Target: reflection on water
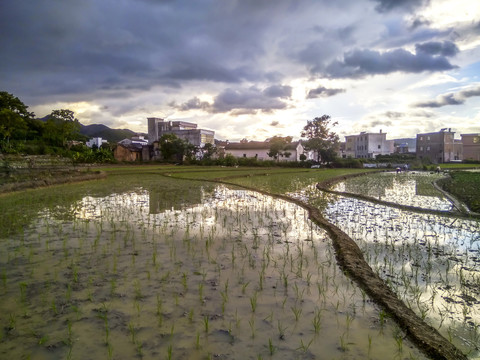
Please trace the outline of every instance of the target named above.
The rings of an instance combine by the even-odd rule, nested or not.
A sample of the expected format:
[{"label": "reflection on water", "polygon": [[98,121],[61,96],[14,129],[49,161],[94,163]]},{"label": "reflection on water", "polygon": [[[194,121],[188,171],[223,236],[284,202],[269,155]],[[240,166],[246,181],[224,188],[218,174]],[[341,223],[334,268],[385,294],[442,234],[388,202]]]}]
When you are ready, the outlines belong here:
[{"label": "reflection on water", "polygon": [[210,358],[233,359],[255,359],[273,356],[278,359],[359,358],[423,357],[404,337],[403,333],[390,321],[386,322],[366,296],[338,269],[327,233],[312,224],[304,210],[290,203],[248,191],[231,189],[221,186],[205,192],[201,186],[191,186],[197,192],[188,202],[178,193],[174,202],[159,200],[160,194],[141,188],[97,196],[85,194],[70,205],[68,220],[59,215],[55,203],[42,210],[23,231],[1,241],[0,264],[3,280],[0,286],[0,322],[4,325],[0,340],[0,357],[46,359],[69,358],[123,359],[142,358],[203,359]]},{"label": "reflection on water", "polygon": [[325,211],[327,218],[338,226],[358,243],[371,267],[383,278],[410,307],[440,330],[447,339],[451,338],[456,345],[475,358],[480,355],[477,351],[480,345],[480,221],[469,220],[414,213],[363,201],[339,196]]},{"label": "reflection on water", "polygon": [[442,193],[434,188],[432,184],[433,181],[443,176],[426,172],[405,172],[398,174],[394,172],[382,172],[348,179],[333,186],[331,190],[364,195],[376,198],[376,199],[399,204],[404,205],[447,211],[452,209],[452,203],[444,197]]}]

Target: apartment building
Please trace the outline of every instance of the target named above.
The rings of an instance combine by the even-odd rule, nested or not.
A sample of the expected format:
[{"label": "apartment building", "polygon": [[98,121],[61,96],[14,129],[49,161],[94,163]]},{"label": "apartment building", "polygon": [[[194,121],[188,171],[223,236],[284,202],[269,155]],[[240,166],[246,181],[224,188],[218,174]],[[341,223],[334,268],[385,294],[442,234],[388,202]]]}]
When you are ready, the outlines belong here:
[{"label": "apartment building", "polygon": [[480,133],[474,134],[461,134],[461,140],[463,147],[463,159],[468,160],[473,160],[480,161]]},{"label": "apartment building", "polygon": [[444,163],[456,160],[461,160],[462,158],[461,150],[462,146],[461,142],[455,141],[454,136],[455,133],[451,131],[451,129],[444,128],[437,132],[418,134],[417,135],[416,149],[417,157],[423,160],[427,159],[434,163]]},{"label": "apartment building", "polygon": [[379,155],[388,155],[394,153],[394,140],[386,140],[386,133],[382,133],[381,129],[379,133],[372,133],[362,132],[358,135],[353,135],[345,136],[345,149],[342,155],[344,157],[367,158],[375,158]]},{"label": "apartment building", "polygon": [[214,136],[215,132],[210,130],[200,129],[197,128],[197,124],[184,121],[165,121],[164,119],[152,117],[153,118],[147,118],[148,122],[148,137],[149,145],[157,141],[165,134],[174,134],[179,138],[183,139],[196,146],[202,147],[207,143],[214,144]]}]

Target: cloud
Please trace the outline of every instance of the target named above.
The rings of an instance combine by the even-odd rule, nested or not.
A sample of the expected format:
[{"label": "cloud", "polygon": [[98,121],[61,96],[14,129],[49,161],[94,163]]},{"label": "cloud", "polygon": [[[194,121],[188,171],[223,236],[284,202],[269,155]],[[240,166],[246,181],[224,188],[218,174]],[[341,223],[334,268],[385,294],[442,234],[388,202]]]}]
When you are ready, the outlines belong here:
[{"label": "cloud", "polygon": [[174,102],[169,102],[169,106],[177,109],[183,111],[195,110],[196,109],[207,110],[207,111],[211,108],[211,104],[205,101],[201,101],[198,97],[195,97],[182,104],[178,105]]},{"label": "cloud", "polygon": [[179,110],[184,111],[199,109],[211,113],[226,113],[231,112],[232,115],[254,114],[258,111],[267,112],[271,112],[275,110],[284,109],[287,107],[287,103],[281,99],[290,98],[292,90],[291,86],[275,85],[261,90],[254,86],[244,89],[238,89],[228,88],[219,93],[214,99],[212,103],[201,101],[197,96],[181,104],[171,101],[170,106]]},{"label": "cloud", "polygon": [[403,49],[396,49],[384,52],[372,50],[355,50],[344,54],[343,62],[336,60],[328,65],[325,70],[325,75],[331,78],[361,78],[369,75],[386,74],[396,72],[415,73],[451,70],[457,67],[451,64],[444,56],[439,55],[435,56],[420,50],[415,54]]},{"label": "cloud", "polygon": [[449,105],[460,105],[464,104],[467,98],[480,96],[480,85],[479,87],[468,89],[462,90],[456,93],[451,93],[438,96],[435,100],[433,100],[422,102],[418,102],[413,105],[414,107],[425,108],[437,108]]},{"label": "cloud", "polygon": [[315,89],[310,89],[307,95],[307,99],[312,99],[322,97],[330,97],[335,95],[341,93],[345,92],[345,89],[328,89],[322,86]]},{"label": "cloud", "polygon": [[426,5],[431,1],[427,0],[374,0],[374,2],[377,2],[376,10],[380,12],[380,13],[384,13],[389,12],[396,9],[404,9],[410,11],[417,8],[422,7]]},{"label": "cloud", "polygon": [[276,127],[277,126],[280,124],[279,121],[272,121],[270,124],[270,126]]},{"label": "cloud", "polygon": [[263,94],[269,97],[276,98],[274,97],[281,98],[290,98],[292,94],[292,86],[274,85],[263,90]]},{"label": "cloud", "polygon": [[455,56],[459,51],[458,47],[454,43],[450,41],[446,41],[442,42],[429,42],[421,44],[416,44],[416,53],[425,53],[431,55],[440,55],[446,57]]}]

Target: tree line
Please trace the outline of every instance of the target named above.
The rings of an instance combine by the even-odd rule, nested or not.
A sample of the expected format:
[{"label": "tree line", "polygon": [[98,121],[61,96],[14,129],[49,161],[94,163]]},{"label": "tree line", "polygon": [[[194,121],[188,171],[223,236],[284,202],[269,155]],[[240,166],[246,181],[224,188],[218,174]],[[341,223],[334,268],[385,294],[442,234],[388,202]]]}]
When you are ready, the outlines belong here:
[{"label": "tree line", "polygon": [[44,118],[38,119],[19,98],[5,91],[0,91],[0,153],[12,154],[19,153],[23,154],[56,155],[69,157],[78,162],[104,162],[113,160],[113,154],[111,148],[103,147],[99,149],[90,149],[84,144],[89,138],[80,133],[81,126],[73,111],[66,109],[54,110]]},{"label": "tree line", "polygon": [[[101,162],[114,161],[111,145],[104,145],[99,149],[90,149],[84,143],[89,139],[80,133],[81,126],[73,111],[66,109],[53,110],[49,115],[42,119],[38,119],[19,98],[5,91],[0,91],[0,153],[47,154],[52,154],[70,157],[77,162]],[[315,155],[315,162],[329,163],[335,160],[339,145],[339,137],[331,128],[337,125],[327,114],[307,122],[300,136],[305,139],[302,144],[306,151],[312,151]],[[212,163],[217,150],[213,144],[207,144],[202,148],[198,148],[173,134],[165,134],[159,140],[159,149],[163,159],[167,161],[181,162],[185,159],[191,163],[201,159],[206,163]],[[268,140],[269,146],[268,156],[277,163],[283,158],[289,158],[292,153],[292,136],[283,137],[275,136]],[[308,158],[302,153],[300,160],[304,161]],[[228,157],[228,163],[239,163]]]}]

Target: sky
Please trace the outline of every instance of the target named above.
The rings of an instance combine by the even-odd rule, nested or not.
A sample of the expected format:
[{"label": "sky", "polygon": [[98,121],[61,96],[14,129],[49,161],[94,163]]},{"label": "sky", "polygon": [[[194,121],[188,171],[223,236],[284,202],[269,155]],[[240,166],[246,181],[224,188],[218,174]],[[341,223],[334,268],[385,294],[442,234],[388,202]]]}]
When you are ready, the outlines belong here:
[{"label": "sky", "polygon": [[199,128],[214,130],[216,139],[234,141],[244,139],[262,141],[273,136],[292,136],[297,140],[308,120],[328,114],[336,125],[331,129],[342,137],[365,132],[386,132],[388,139],[413,137],[417,134],[451,128],[459,139],[461,133],[480,133],[480,2],[467,0],[118,0],[1,0],[0,8],[0,91],[6,91],[20,98],[40,118],[57,109],[71,109],[82,124],[104,124],[113,128],[126,128],[139,132],[147,132],[147,116],[198,123]]}]

